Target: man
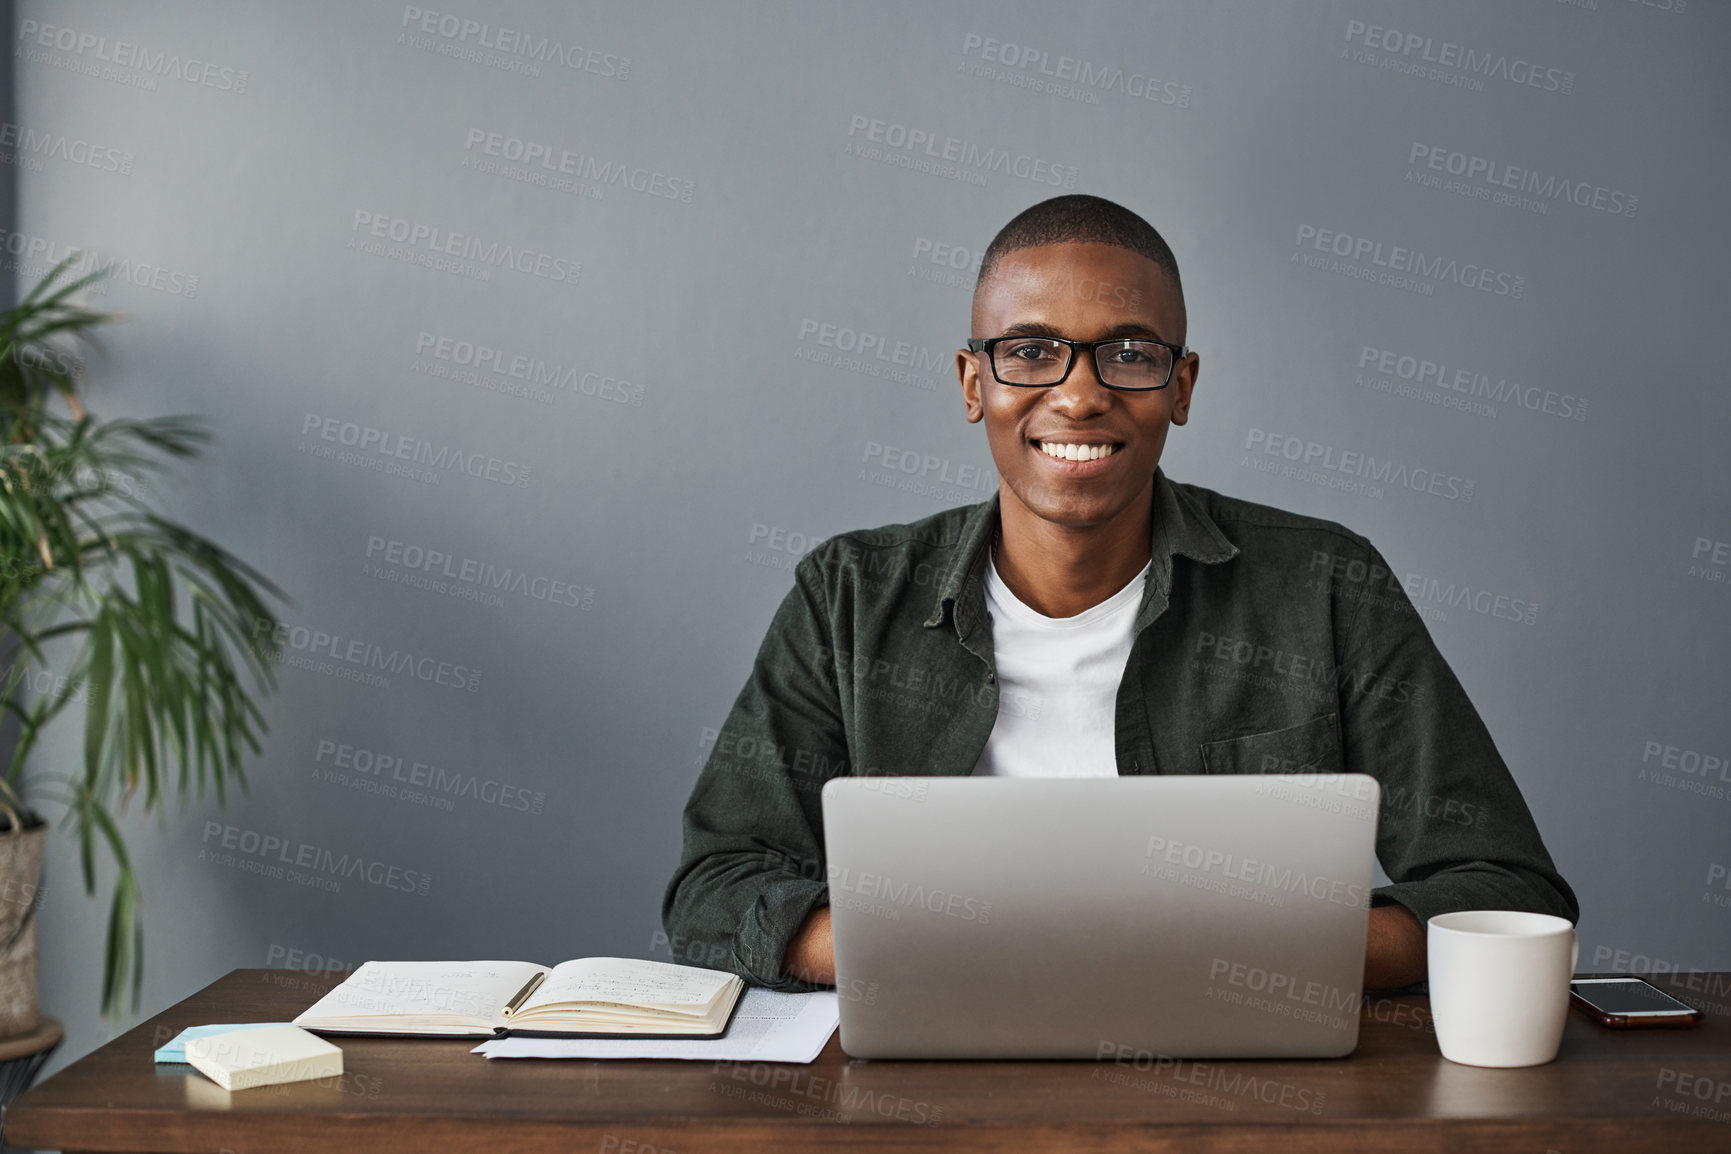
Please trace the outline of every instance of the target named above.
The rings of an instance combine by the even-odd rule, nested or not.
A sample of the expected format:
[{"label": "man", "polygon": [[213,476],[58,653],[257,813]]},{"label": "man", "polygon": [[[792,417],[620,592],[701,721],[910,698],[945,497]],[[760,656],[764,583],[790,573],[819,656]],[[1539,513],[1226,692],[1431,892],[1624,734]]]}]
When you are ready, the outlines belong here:
[{"label": "man", "polygon": [[1341,526],[1171,482],[1158,467],[1169,426],[1187,423],[1200,359],[1186,348],[1186,313],[1177,264],[1160,235],[1136,214],[1104,199],[1075,194],[1039,203],[1010,221],[985,251],[974,296],[971,339],[956,360],[967,420],[983,424],[1000,479],[995,498],[918,521],[833,537],[804,557],[684,812],[684,858],[665,894],[664,922],[680,959],[729,969],[773,989],[807,989],[834,982],[818,791],[835,774],[1107,775],[1161,773],[1365,772],[1377,777],[1384,792],[1376,852],[1393,884],[1375,891],[1369,917],[1365,985],[1395,988],[1424,978],[1426,918],[1461,908],[1524,909],[1578,918],[1576,898],[1556,870],[1488,733],[1384,560],[1366,540]]}]

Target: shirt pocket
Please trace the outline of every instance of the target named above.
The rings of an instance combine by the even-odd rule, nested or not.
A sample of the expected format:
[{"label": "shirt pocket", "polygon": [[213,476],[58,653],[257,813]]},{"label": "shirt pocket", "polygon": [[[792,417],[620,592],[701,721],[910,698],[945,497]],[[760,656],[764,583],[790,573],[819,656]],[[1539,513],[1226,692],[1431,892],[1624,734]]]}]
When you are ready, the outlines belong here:
[{"label": "shirt pocket", "polygon": [[1343,773],[1338,713],[1330,713],[1289,727],[1204,743],[1199,747],[1206,774],[1325,773]]}]

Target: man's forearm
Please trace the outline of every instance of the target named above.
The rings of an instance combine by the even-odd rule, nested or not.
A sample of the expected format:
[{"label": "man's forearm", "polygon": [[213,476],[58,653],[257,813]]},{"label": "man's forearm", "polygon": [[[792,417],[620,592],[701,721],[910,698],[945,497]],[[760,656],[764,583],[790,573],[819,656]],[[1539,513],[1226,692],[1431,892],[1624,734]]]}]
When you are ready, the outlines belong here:
[{"label": "man's forearm", "polygon": [[1396,904],[1372,907],[1369,911],[1364,984],[1368,988],[1395,988],[1413,984],[1425,979],[1427,968],[1426,929],[1406,907]]},{"label": "man's forearm", "polygon": [[808,915],[790,942],[784,956],[783,968],[790,975],[814,984],[827,985],[835,984],[830,908],[826,906],[814,910]]}]

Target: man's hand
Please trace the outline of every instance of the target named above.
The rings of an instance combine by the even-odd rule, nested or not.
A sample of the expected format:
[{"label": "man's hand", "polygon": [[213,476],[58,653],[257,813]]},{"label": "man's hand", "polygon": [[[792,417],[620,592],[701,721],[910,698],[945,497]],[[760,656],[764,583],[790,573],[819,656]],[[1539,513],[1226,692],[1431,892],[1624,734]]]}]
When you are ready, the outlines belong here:
[{"label": "man's hand", "polygon": [[1370,908],[1369,917],[1364,984],[1367,989],[1394,988],[1410,985],[1425,979],[1427,970],[1426,929],[1407,908],[1396,903]]},{"label": "man's hand", "polygon": [[793,976],[814,984],[831,985],[835,984],[831,912],[828,906],[811,911],[791,941],[784,956],[783,969]]}]

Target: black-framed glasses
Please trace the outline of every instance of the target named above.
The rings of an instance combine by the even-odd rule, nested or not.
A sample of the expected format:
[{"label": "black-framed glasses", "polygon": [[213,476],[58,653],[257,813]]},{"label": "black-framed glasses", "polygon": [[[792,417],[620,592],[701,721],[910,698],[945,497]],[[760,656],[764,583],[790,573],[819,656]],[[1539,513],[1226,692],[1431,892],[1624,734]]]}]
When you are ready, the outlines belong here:
[{"label": "black-framed glasses", "polygon": [[1009,336],[990,338],[969,338],[967,349],[988,354],[996,381],[1018,387],[1047,387],[1065,382],[1074,364],[1078,349],[1091,353],[1097,378],[1108,388],[1125,391],[1146,391],[1162,389],[1170,383],[1177,360],[1189,354],[1187,347],[1149,338],[1115,339],[1087,342],[1044,336]]}]

